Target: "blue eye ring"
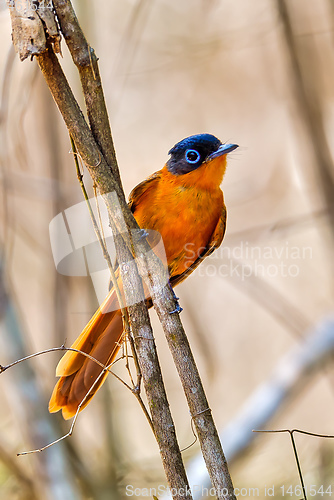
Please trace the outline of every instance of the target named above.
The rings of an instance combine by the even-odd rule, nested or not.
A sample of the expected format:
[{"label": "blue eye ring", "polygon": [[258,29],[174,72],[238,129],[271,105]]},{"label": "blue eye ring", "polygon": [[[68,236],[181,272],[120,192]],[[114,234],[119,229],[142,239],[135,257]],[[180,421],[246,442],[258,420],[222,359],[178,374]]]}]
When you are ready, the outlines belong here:
[{"label": "blue eye ring", "polygon": [[[187,149],[185,153],[185,157],[186,161],[190,164],[194,164],[198,162],[200,160],[200,156],[199,152],[193,149]],[[195,153],[195,157],[194,155]]]}]

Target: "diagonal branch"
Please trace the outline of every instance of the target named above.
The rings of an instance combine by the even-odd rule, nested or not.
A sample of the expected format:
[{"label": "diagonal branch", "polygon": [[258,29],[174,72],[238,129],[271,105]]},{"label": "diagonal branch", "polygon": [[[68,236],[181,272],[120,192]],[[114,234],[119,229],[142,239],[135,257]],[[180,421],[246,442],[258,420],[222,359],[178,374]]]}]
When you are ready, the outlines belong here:
[{"label": "diagonal branch", "polygon": [[116,181],[121,187],[121,182],[111,131],[102,85],[99,72],[98,59],[92,47],[90,47],[80,26],[73,8],[70,1],[65,0],[53,0],[56,11],[61,31],[64,37],[72,57],[73,61],[77,68],[80,76],[90,127],[97,144],[111,170]]},{"label": "diagonal branch", "polygon": [[[124,194],[112,176],[111,172],[93,137],[91,132],[75,99],[54,52],[50,49],[36,58],[38,63],[78,150],[101,194],[106,201],[110,222],[116,235],[116,226],[120,234],[128,238],[124,221],[126,217],[133,220],[132,226],[136,228],[136,223],[126,204]],[[135,338],[139,335],[142,339],[147,338],[146,342],[140,341],[136,345],[146,393],[148,398],[153,423],[168,482],[173,491],[187,490],[188,485],[180,451],[176,438],[175,429],[162,380],[161,372],[153,339],[153,334],[145,302],[140,301],[129,307],[129,315]],[[117,252],[125,293],[133,290],[143,298],[142,283],[135,263],[129,267],[132,257],[126,245],[121,244],[121,237],[115,238]],[[111,194],[117,192],[117,203]],[[130,303],[136,302],[131,299]]]},{"label": "diagonal branch", "polygon": [[46,51],[36,57],[40,68],[75,143],[76,147],[107,206],[110,224],[116,239],[117,256],[124,286],[125,295],[129,294],[133,305],[128,308],[141,370],[159,446],[169,485],[176,491],[175,498],[179,498],[181,490],[188,493],[187,481],[164,388],[147,309],[144,300],[142,276],[146,284],[164,331],[176,365],[196,428],[205,461],[218,498],[234,498],[233,486],[219,438],[187,338],[178,314],[171,314],[175,309],[175,300],[166,279],[166,271],[145,240],[140,238],[137,224],[126,203],[124,194],[120,183],[111,136],[95,54],[84,38],[69,0],[53,0],[58,20],[73,58],[78,67],[83,87],[90,124],[89,128],[66,80],[54,51],[49,43]]}]

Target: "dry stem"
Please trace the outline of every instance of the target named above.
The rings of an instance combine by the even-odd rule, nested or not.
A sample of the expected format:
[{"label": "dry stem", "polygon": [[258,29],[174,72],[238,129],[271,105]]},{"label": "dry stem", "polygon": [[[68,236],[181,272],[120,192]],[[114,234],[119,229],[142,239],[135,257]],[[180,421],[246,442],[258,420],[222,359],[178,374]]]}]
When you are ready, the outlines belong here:
[{"label": "dry stem", "polygon": [[[96,56],[83,35],[69,0],[54,0],[54,5],[62,32],[81,77],[90,124],[89,128],[75,99],[51,46],[42,54],[37,56],[37,61],[80,155],[106,203],[110,222],[116,241],[117,256],[126,297],[135,289],[138,301],[126,301],[134,305],[128,307],[129,316],[133,331],[138,358],[150,407],[155,432],[170,488],[177,492],[173,498],[181,498],[180,491],[188,491],[188,485],[171,415],[168,406],[147,309],[143,300],[138,300],[138,294],[144,298],[142,281],[136,265],[146,282],[155,308],[161,322],[183,386],[212,483],[219,498],[234,498],[232,482],[218,435],[189,344],[178,314],[169,314],[176,309],[172,292],[165,279],[166,273],[160,261],[152,252],[146,241],[141,239],[137,224],[126,203],[119,176],[99,74]],[[117,194],[117,204],[112,194]],[[134,251],[136,262],[132,260]]]}]

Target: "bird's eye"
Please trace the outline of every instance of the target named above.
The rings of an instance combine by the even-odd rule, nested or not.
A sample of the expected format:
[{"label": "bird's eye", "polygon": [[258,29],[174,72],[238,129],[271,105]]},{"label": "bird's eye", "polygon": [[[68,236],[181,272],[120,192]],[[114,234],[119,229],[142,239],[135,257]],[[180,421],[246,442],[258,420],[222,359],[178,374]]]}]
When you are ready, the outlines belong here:
[{"label": "bird's eye", "polygon": [[200,158],[200,154],[196,150],[188,149],[185,154],[185,158],[188,163],[193,164],[198,162]]}]

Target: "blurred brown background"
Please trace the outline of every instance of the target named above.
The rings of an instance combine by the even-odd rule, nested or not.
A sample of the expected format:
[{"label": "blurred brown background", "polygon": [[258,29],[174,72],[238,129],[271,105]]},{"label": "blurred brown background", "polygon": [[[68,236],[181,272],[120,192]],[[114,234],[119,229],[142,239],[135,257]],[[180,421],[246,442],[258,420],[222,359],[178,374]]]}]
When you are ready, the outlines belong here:
[{"label": "blurred brown background", "polygon": [[[333,178],[334,130],[334,4],[332,0],[233,0],[98,0],[73,2],[85,34],[97,53],[125,192],[164,164],[169,149],[184,136],[208,131],[224,141],[238,143],[241,147],[230,155],[223,185],[228,213],[228,226],[223,248],[206,261],[177,291],[184,309],[182,316],[200,370],[217,426],[221,429],[236,417],[247,399],[260,384],[268,380],[283,355],[297,347],[333,309],[334,182]],[[98,305],[89,277],[66,277],[56,273],[49,241],[49,223],[56,214],[82,200],[66,129],[34,61],[20,63],[11,46],[9,15],[4,1],[0,5],[1,68],[0,149],[1,175],[1,230],[0,363],[4,365],[26,354],[74,341]],[[135,398],[112,377],[80,416],[73,437],[43,453],[16,458],[15,453],[47,444],[70,428],[59,416],[47,414],[47,402],[55,380],[55,367],[61,354],[52,352],[7,371],[0,376],[0,497],[6,499],[125,499],[127,484],[142,488],[165,484],[157,446]],[[266,425],[268,429],[293,428],[334,435],[334,363],[322,359],[309,378],[302,377],[291,396]],[[281,498],[281,487],[300,484],[288,435],[261,435],[230,464],[235,487],[259,487],[259,497],[264,497],[264,486],[275,486],[275,496]],[[331,486],[334,494],[334,441],[298,435],[296,439],[306,485]],[[153,311],[152,318],[165,380],[181,448],[193,442],[189,412],[161,329]],[[63,41],[63,67],[81,104],[80,83]],[[187,462],[199,453],[197,443],[183,454]]]}]

